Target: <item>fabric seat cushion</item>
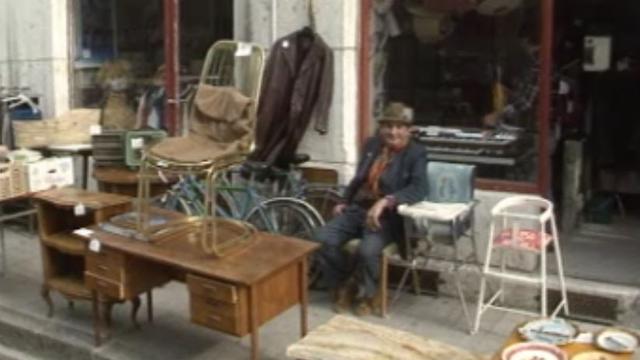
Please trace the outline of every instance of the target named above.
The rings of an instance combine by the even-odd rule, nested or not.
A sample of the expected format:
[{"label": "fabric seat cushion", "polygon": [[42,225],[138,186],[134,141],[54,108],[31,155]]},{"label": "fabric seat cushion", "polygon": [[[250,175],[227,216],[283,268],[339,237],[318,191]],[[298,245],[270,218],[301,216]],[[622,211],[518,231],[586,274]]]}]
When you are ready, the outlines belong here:
[{"label": "fabric seat cushion", "polygon": [[539,251],[547,246],[551,242],[552,238],[550,234],[530,229],[518,229],[515,240],[513,239],[514,231],[511,229],[503,229],[498,235],[494,237],[494,245],[498,246],[514,248],[531,251]]},{"label": "fabric seat cushion", "polygon": [[253,130],[255,117],[252,110],[252,100],[242,94],[236,89],[232,87],[220,87],[208,85],[200,85],[194,99],[194,110],[189,121],[189,134],[185,137],[174,137],[165,139],[149,148],[147,152],[154,157],[177,162],[199,163],[205,161],[215,161],[239,153],[248,153],[254,134]]},{"label": "fabric seat cushion", "polygon": [[409,217],[417,221],[425,219],[435,221],[448,222],[464,216],[464,214],[470,210],[470,204],[462,203],[439,203],[426,201],[422,201],[412,205],[401,205],[398,207],[398,211],[401,215]]}]

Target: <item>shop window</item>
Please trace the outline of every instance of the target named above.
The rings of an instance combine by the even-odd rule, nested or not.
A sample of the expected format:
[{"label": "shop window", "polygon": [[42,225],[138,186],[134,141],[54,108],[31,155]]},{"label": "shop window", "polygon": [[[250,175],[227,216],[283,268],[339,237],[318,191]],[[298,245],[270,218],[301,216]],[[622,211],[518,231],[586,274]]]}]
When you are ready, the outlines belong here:
[{"label": "shop window", "polygon": [[536,115],[538,95],[538,56],[540,11],[538,5],[520,1],[486,1],[477,6],[471,1],[406,0],[393,2],[387,11],[378,5],[374,21],[375,35],[375,55],[373,59],[374,101],[374,113],[378,112],[387,101],[401,101],[415,108],[416,138],[427,147],[429,160],[476,164],[479,177],[483,178],[535,183],[538,176],[538,140],[539,126]]},{"label": "shop window", "polygon": [[[163,0],[73,0],[73,39],[72,56],[73,60],[72,107],[100,107],[105,103],[108,91],[126,90],[128,106],[135,109],[135,103],[141,94],[151,86],[162,87],[162,66],[164,62],[163,21]],[[181,80],[184,84],[197,81],[206,51],[216,40],[233,38],[233,0],[190,0],[180,2],[180,52]]]}]

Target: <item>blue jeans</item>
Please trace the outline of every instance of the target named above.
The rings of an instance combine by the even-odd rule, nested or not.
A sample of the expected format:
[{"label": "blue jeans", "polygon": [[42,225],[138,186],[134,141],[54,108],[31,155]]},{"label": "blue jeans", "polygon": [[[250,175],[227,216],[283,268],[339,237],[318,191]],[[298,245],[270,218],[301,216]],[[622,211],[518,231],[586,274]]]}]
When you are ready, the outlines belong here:
[{"label": "blue jeans", "polygon": [[[385,236],[390,230],[384,215],[381,220],[382,230],[374,231],[366,228],[366,218],[367,210],[357,205],[349,205],[344,212],[330,221],[316,232],[315,240],[322,244],[318,255],[318,259],[323,275],[324,282],[330,289],[334,289],[344,284],[355,270],[364,297],[372,298],[377,293],[378,281],[380,274],[380,257],[383,249],[389,242],[390,236]],[[361,240],[357,249],[355,262],[350,261],[349,257],[343,249],[345,243],[354,238],[360,238]]]}]

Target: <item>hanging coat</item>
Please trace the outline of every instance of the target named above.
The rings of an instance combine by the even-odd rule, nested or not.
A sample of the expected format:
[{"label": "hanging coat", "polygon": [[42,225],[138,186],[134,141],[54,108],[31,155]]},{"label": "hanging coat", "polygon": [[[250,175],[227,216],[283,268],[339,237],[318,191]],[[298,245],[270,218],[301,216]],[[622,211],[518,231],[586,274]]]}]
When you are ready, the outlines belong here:
[{"label": "hanging coat", "polygon": [[322,134],[327,133],[328,115],[333,89],[333,55],[331,49],[317,33],[306,28],[290,34],[276,41],[271,48],[265,71],[258,112],[256,135],[256,149],[251,157],[252,160],[261,161],[282,167],[288,166],[309,124],[313,123],[314,129]]}]

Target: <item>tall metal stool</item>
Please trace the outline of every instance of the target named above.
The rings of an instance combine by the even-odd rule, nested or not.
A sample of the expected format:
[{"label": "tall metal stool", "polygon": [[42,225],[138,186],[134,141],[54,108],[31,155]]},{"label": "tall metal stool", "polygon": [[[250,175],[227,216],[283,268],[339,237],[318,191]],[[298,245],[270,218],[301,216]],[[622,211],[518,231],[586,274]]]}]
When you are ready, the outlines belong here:
[{"label": "tall metal stool", "polygon": [[[481,319],[484,312],[489,309],[493,309],[543,317],[548,317],[548,304],[547,291],[548,287],[547,264],[547,249],[552,244],[556,260],[561,294],[561,300],[557,306],[551,314],[552,318],[556,316],[562,308],[567,316],[569,309],[560,247],[555,217],[553,211],[553,203],[539,196],[512,196],[502,200],[491,210],[491,223],[485,261],[483,267],[475,321],[473,329],[474,334],[478,331]],[[523,283],[540,286],[541,295],[540,314],[520,309],[505,307],[504,302],[504,281]],[[507,270],[507,256],[509,252],[525,252],[537,255],[539,259],[539,272],[537,276]],[[488,278],[495,278],[499,280],[499,289],[485,302],[485,295]],[[491,265],[492,254],[495,249],[500,251],[499,268]],[[499,298],[503,304],[494,305]]]}]

